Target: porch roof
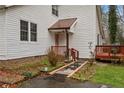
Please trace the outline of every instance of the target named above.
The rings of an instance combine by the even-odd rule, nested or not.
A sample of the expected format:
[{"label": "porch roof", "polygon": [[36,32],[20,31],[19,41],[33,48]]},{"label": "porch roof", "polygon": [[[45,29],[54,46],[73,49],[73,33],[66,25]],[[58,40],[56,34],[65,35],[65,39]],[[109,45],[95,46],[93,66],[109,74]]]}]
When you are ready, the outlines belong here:
[{"label": "porch roof", "polygon": [[70,29],[70,28],[77,19],[78,18],[70,18],[66,19],[61,19],[56,22],[50,27],[49,26],[48,30],[52,30],[63,29]]}]

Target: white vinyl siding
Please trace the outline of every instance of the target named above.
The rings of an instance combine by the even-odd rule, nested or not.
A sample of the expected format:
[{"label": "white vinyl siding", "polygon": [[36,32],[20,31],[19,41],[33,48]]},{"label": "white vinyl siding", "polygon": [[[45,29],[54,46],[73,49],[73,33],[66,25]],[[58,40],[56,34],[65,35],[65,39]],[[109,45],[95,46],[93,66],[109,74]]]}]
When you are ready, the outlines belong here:
[{"label": "white vinyl siding", "polygon": [[94,5],[86,5],[84,6],[80,5],[76,6],[72,5],[68,6],[64,5],[59,7],[59,12],[60,18],[75,18],[76,16],[77,20],[77,23],[75,29],[74,34],[71,35],[70,33],[70,47],[72,47],[78,50],[79,52],[79,57],[82,58],[89,58],[90,54],[90,51],[88,42],[92,42],[92,51],[94,51],[97,40],[96,42],[96,6]]},{"label": "white vinyl siding", "polygon": [[5,17],[6,13],[4,9],[2,10],[1,8],[0,13],[0,60],[5,60],[6,59],[7,51],[7,46],[6,35],[5,24],[6,22]]},{"label": "white vinyl siding", "polygon": [[[48,33],[48,28],[51,24],[57,20],[57,17],[52,16],[51,12],[51,6],[33,6],[30,5],[26,6],[15,6],[11,7],[6,10],[6,29],[6,40],[7,45],[6,48],[7,52],[6,56],[7,55],[5,59],[12,59],[26,57],[41,55],[46,55],[48,49],[52,44],[53,46],[53,41],[49,32]],[[22,20],[27,21],[31,23],[31,22],[37,24],[37,42],[30,41],[30,32],[29,35],[29,41],[20,41],[20,20]]]}]

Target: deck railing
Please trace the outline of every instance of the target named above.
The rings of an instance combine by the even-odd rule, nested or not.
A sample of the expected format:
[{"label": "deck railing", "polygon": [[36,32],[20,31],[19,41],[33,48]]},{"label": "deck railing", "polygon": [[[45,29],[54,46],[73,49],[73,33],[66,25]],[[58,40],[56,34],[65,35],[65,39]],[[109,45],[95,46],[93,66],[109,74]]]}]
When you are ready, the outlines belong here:
[{"label": "deck railing", "polygon": [[[66,46],[51,46],[51,50],[55,52],[56,54],[66,56],[66,52],[67,54],[66,50]],[[70,55],[75,62],[79,57],[79,51],[75,50],[77,49],[71,48],[69,50],[69,57]]]},{"label": "deck railing", "polygon": [[59,55],[63,55],[64,56],[66,52],[66,46],[51,46],[51,50],[55,52],[55,53]]},{"label": "deck railing", "polygon": [[78,60],[79,58],[79,51],[73,48],[71,48],[71,55],[74,61]]},{"label": "deck railing", "polygon": [[107,46],[103,45],[98,45],[100,46],[96,46],[96,51],[95,49],[96,53],[95,54],[96,58],[110,58],[114,57],[123,58],[124,56],[124,46],[120,45],[105,45]]}]

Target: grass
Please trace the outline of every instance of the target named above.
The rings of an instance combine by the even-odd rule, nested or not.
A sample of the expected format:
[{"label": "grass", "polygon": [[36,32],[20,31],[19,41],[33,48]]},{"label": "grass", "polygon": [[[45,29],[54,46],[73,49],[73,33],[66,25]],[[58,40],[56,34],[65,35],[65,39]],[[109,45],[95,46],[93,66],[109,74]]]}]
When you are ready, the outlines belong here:
[{"label": "grass", "polygon": [[[92,66],[87,69],[87,66],[86,66],[82,68],[71,77],[77,79],[81,81],[86,80],[90,80],[92,82],[99,84],[103,84],[108,85],[114,87],[120,88],[124,88],[124,66],[112,64],[98,63],[96,65]],[[93,72],[93,76],[91,77],[90,78],[90,74],[92,74]]]},{"label": "grass", "polygon": [[55,67],[51,66],[48,67],[48,71],[51,71],[64,65],[64,63],[58,63]]},{"label": "grass", "polygon": [[111,85],[113,87],[119,87],[123,88],[124,86],[124,66],[114,65],[109,64],[105,65],[99,64],[101,65],[97,65],[96,68],[96,73],[95,74],[91,80],[96,83],[104,84]]},{"label": "grass", "polygon": [[84,81],[85,79],[84,75],[80,72],[82,71],[79,71],[73,75],[72,78],[77,79],[81,81]]},{"label": "grass", "polygon": [[94,71],[94,65],[96,64],[90,65],[92,64],[88,63],[86,65],[82,67],[79,71],[75,73],[72,77],[73,78],[77,79],[81,81],[87,80],[93,75]]},{"label": "grass", "polygon": [[39,68],[41,70],[39,71],[44,71],[44,67],[47,67],[48,68],[47,72],[49,72],[60,67],[64,65],[64,62],[58,62],[56,66],[51,66],[51,64],[47,61],[49,60],[45,60],[43,61],[45,62],[41,63],[45,65]]}]

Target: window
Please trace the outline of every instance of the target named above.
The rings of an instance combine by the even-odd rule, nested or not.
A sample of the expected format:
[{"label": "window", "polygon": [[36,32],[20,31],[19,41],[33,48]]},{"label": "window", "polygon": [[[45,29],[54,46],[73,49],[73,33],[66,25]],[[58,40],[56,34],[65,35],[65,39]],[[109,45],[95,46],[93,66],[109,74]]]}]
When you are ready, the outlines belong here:
[{"label": "window", "polygon": [[57,17],[58,15],[58,5],[52,5],[52,14],[56,15]]},{"label": "window", "polygon": [[20,20],[20,40],[23,41],[28,41],[28,22],[26,21]]},{"label": "window", "polygon": [[37,24],[33,23],[30,23],[30,29],[31,35],[30,40],[33,41],[37,41]]},{"label": "window", "polygon": [[[20,20],[20,40],[23,41],[28,41],[29,39],[30,38],[30,41],[37,41],[37,24],[30,22],[22,20]],[[29,24],[28,25],[28,23],[29,23]],[[30,30],[30,33],[29,32]],[[30,34],[30,37],[29,36]]]}]

